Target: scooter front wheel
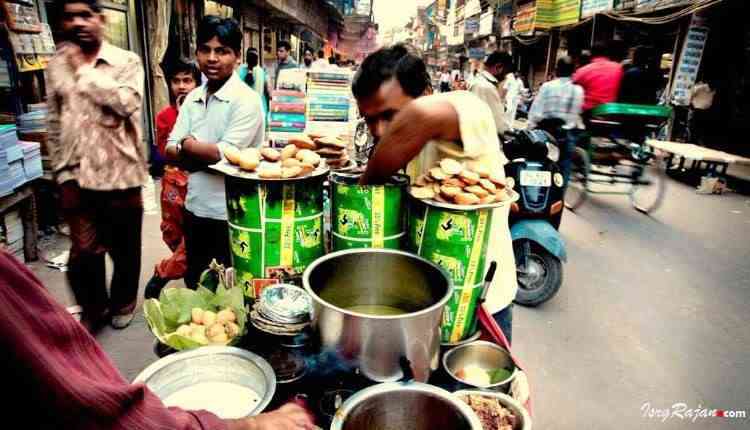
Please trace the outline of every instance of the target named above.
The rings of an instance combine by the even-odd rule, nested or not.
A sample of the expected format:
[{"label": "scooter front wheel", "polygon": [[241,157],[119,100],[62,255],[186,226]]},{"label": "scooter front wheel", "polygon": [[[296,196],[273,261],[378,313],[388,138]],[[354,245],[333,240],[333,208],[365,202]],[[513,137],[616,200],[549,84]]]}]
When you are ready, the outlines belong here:
[{"label": "scooter front wheel", "polygon": [[535,307],[551,299],[560,289],[563,277],[561,261],[542,247],[534,242],[528,241],[528,248],[522,242],[514,243],[514,250],[517,267],[517,274],[519,287],[515,299],[515,303],[525,306]]}]

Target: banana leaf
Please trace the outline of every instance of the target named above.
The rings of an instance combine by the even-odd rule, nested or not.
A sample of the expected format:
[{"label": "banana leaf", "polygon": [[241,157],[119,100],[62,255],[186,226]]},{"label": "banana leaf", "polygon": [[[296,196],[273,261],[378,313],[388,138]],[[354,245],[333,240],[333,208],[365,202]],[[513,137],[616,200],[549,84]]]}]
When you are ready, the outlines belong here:
[{"label": "banana leaf", "polygon": [[236,316],[236,324],[240,327],[239,335],[229,340],[228,345],[237,343],[245,332],[245,327],[247,320],[247,311],[244,304],[244,294],[240,288],[225,288],[222,282],[218,283],[215,293],[204,287],[199,287],[196,291],[185,288],[166,288],[162,290],[159,299],[149,299],[145,301],[143,307],[146,320],[152,333],[163,343],[177,350],[183,350],[208,345],[208,342],[202,343],[185,336],[176,333],[177,328],[184,324],[189,324],[192,319],[192,308],[199,308],[216,312],[226,308],[231,308]]}]

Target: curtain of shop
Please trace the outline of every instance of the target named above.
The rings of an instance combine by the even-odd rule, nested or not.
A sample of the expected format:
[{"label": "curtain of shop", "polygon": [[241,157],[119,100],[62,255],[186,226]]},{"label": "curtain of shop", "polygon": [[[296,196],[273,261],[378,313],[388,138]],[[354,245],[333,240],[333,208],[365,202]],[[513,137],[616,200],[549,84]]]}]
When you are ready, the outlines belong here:
[{"label": "curtain of shop", "polygon": [[172,10],[172,0],[154,0],[146,2],[146,8],[148,28],[148,53],[151,59],[151,72],[153,87],[153,97],[154,111],[157,112],[169,104],[169,98],[168,87],[165,75],[160,65],[166,52],[169,40],[170,18]]}]

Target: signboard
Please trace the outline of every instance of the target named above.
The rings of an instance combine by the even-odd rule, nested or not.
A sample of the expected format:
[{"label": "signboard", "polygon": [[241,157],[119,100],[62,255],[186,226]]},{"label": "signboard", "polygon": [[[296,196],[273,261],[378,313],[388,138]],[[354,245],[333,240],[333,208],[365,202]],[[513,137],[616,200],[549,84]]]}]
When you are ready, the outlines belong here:
[{"label": "signboard", "polygon": [[672,90],[672,102],[676,105],[685,106],[689,105],[690,99],[690,91],[695,83],[699,69],[709,30],[705,25],[704,19],[694,13],[690,26],[684,41],[681,53],[674,78]]},{"label": "signboard", "polygon": [[536,5],[536,10],[535,29],[548,29],[577,23],[579,21],[581,0],[537,0]]},{"label": "signboard", "polygon": [[582,0],[581,5],[581,18],[587,18],[592,16],[598,13],[608,11],[614,8],[614,0]]},{"label": "signboard", "polygon": [[486,51],[484,47],[470,47],[469,50],[469,58],[483,60],[486,56]]},{"label": "signboard", "polygon": [[479,28],[480,24],[479,20],[479,16],[472,16],[465,19],[465,33],[470,34],[474,34],[479,32]]},{"label": "signboard", "polygon": [[481,13],[481,4],[480,0],[467,0],[464,7],[464,16],[470,16],[477,15]]},{"label": "signboard", "polygon": [[492,10],[480,15],[479,26],[479,36],[482,36],[492,34],[493,30],[494,15]]},{"label": "signboard", "polygon": [[527,3],[518,8],[513,25],[513,33],[520,34],[532,33],[534,28],[534,22],[536,14],[536,5],[533,3]]}]

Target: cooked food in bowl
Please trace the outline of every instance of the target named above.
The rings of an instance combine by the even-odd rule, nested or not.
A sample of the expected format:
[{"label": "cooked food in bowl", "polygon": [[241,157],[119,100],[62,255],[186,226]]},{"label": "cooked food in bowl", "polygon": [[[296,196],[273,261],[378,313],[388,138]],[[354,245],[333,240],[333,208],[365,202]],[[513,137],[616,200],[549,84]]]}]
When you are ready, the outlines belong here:
[{"label": "cooked food in bowl", "polygon": [[464,395],[458,397],[463,401],[469,405],[479,418],[482,424],[483,430],[516,430],[520,428],[520,422],[518,418],[496,398],[479,395]]},{"label": "cooked food in bowl", "polygon": [[470,385],[481,387],[488,387],[492,385],[506,380],[512,376],[512,371],[502,368],[488,370],[474,364],[470,364],[456,372],[456,377]]}]

